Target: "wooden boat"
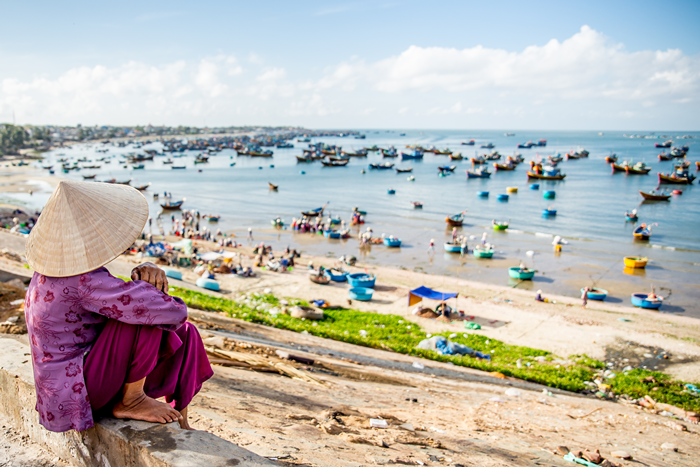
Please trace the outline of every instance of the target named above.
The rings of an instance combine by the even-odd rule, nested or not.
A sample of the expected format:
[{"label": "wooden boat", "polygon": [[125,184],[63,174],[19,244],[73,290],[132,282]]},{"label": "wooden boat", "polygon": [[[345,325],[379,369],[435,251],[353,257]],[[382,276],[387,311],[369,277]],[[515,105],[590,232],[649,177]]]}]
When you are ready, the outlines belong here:
[{"label": "wooden boat", "polygon": [[519,267],[510,267],[509,270],[509,274],[511,278],[521,280],[531,280],[534,276],[536,271],[532,269],[526,268],[522,269]]},{"label": "wooden boat", "polygon": [[394,167],[394,163],[384,163],[380,164],[376,163],[372,163],[368,165],[370,169],[382,170],[386,170],[391,169]]},{"label": "wooden boat", "polygon": [[452,150],[448,149],[450,148],[444,148],[446,149],[438,150],[440,149],[436,149],[432,152],[436,155],[448,155],[452,154]]},{"label": "wooden boat", "polygon": [[148,184],[140,186],[136,186],[135,188],[139,191],[143,191],[147,190],[150,186],[151,185],[149,182]]},{"label": "wooden boat", "polygon": [[658,159],[661,161],[668,161],[674,159],[674,157],[669,154],[666,154],[665,152],[658,155]]},{"label": "wooden boat", "polygon": [[82,176],[84,180],[91,180],[95,179],[96,175],[97,174],[94,174],[90,175],[84,175]]},{"label": "wooden boat", "polygon": [[341,153],[342,154],[349,157],[367,157],[367,151],[349,152],[343,150]]},{"label": "wooden boat", "polygon": [[133,165],[132,168],[134,170],[138,170],[146,168],[144,164],[136,164],[138,165]]},{"label": "wooden boat", "polygon": [[422,151],[414,151],[414,153],[413,154],[409,154],[402,152],[401,153],[401,159],[404,160],[419,160],[424,158],[424,155]]},{"label": "wooden boat", "polygon": [[633,235],[636,240],[647,241],[650,239],[651,234],[651,230],[648,229],[645,224],[642,224],[642,225],[638,227],[633,231]]},{"label": "wooden boat", "polygon": [[483,143],[480,147],[482,148],[491,149],[495,147],[493,144],[494,143],[490,143],[483,145]]},{"label": "wooden boat", "polygon": [[347,159],[339,160],[335,159],[335,160],[331,159],[329,160],[322,160],[322,162],[323,166],[328,167],[342,167],[346,166],[349,162],[349,160]]},{"label": "wooden boat", "polygon": [[655,146],[657,148],[669,148],[672,146],[673,142],[672,140],[668,140],[663,143],[656,143]]},{"label": "wooden boat", "polygon": [[398,157],[398,153],[394,147],[392,147],[387,150],[383,149],[380,150],[382,154],[383,157],[393,158]]},{"label": "wooden boat", "polygon": [[309,274],[309,279],[313,282],[317,284],[323,285],[327,285],[329,284],[331,280],[329,275],[324,273],[323,275],[313,274]]},{"label": "wooden boat", "polygon": [[634,306],[647,309],[658,309],[662,306],[663,297],[657,296],[650,298],[650,294],[641,293],[631,294],[631,304]]},{"label": "wooden boat", "polygon": [[423,203],[419,202],[412,202],[413,207],[416,209],[422,209],[423,207]]},{"label": "wooden boat", "polygon": [[268,181],[269,188],[274,191],[277,191],[278,189],[278,185],[275,185],[269,182]]},{"label": "wooden boat", "polygon": [[473,146],[475,145],[475,141],[476,140],[472,139],[467,142],[461,142],[462,145]]},{"label": "wooden boat", "polygon": [[611,165],[613,172],[626,172],[626,163],[622,165],[621,165],[613,163],[609,164]]},{"label": "wooden boat", "polygon": [[466,169],[467,178],[489,178],[491,174],[488,170],[484,168],[485,169],[467,170]]},{"label": "wooden boat", "polygon": [[125,185],[130,185],[132,179],[128,179],[130,180],[117,181],[113,182],[116,184]]},{"label": "wooden boat", "polygon": [[696,177],[691,174],[687,174],[687,176],[677,176],[675,173],[670,176],[664,174],[658,173],[659,184],[667,183],[668,184],[692,184]]},{"label": "wooden boat", "polygon": [[177,166],[173,165],[172,167],[171,165],[171,169],[176,170],[181,170],[186,169],[186,166]]},{"label": "wooden boat", "polygon": [[462,153],[456,153],[454,154],[450,154],[450,156],[449,156],[451,160],[462,160],[465,158],[460,154]]},{"label": "wooden boat", "polygon": [[454,166],[438,166],[438,171],[441,172],[454,172],[454,171],[456,168],[456,166],[452,165]]},{"label": "wooden boat", "polygon": [[460,213],[455,215],[446,217],[446,221],[448,225],[453,226],[462,226],[464,221],[464,213]]},{"label": "wooden boat", "polygon": [[252,151],[248,153],[249,156],[254,157],[260,157],[269,158],[273,157],[273,152],[269,150],[265,150],[267,151]]},{"label": "wooden boat", "polygon": [[219,215],[206,215],[202,217],[206,218],[208,221],[209,222],[218,222],[221,218],[221,216]]},{"label": "wooden boat", "polygon": [[634,268],[640,268],[642,269],[646,267],[649,258],[643,257],[624,257],[624,261],[625,267]]},{"label": "wooden boat", "polygon": [[173,164],[173,160],[172,159],[168,159],[161,162],[165,165],[169,165]]},{"label": "wooden boat", "polygon": [[612,155],[606,157],[605,159],[606,163],[610,163],[617,162],[618,158],[616,155],[612,154]]},{"label": "wooden boat", "polygon": [[635,166],[626,165],[625,170],[628,175],[632,174],[641,175],[646,175],[651,171],[651,167],[647,167],[643,163],[639,164],[635,164]]},{"label": "wooden boat", "polygon": [[165,210],[179,210],[183,204],[185,200],[181,200],[179,201],[171,202],[161,203],[161,207]]},{"label": "wooden boat", "polygon": [[444,245],[444,249],[446,252],[455,253],[461,253],[461,245],[457,243],[451,242],[445,242]]},{"label": "wooden boat", "polygon": [[305,163],[309,163],[314,161],[313,157],[307,156],[296,156],[297,162]]},{"label": "wooden boat", "polygon": [[527,171],[528,179],[532,179],[553,180],[564,180],[566,176],[566,174],[561,174],[552,176],[534,173],[535,172]]},{"label": "wooden boat", "polygon": [[325,210],[325,204],[323,207],[308,211],[303,211],[301,212],[303,216],[308,217],[316,217],[323,214],[324,208]]},{"label": "wooden boat", "polygon": [[637,222],[638,220],[638,215],[634,214],[631,214],[626,212],[625,215],[625,220],[628,222]]},{"label": "wooden boat", "polygon": [[[608,294],[608,291],[604,289],[594,288],[591,287],[586,293],[587,298],[591,300],[604,301]],[[585,287],[580,289],[583,296]]]},{"label": "wooden boat", "polygon": [[397,173],[408,173],[412,172],[413,168],[411,167],[409,168],[397,168],[395,169]]},{"label": "wooden boat", "polygon": [[392,188],[387,190],[387,194],[391,195],[395,195],[396,194],[396,190]]},{"label": "wooden boat", "polygon": [[511,171],[515,169],[516,167],[516,165],[508,164],[502,164],[494,163],[493,166],[494,166],[496,170],[500,170]]},{"label": "wooden boat", "polygon": [[502,231],[507,230],[509,226],[509,222],[500,222],[494,221],[493,224],[493,229]]},{"label": "wooden boat", "polygon": [[639,192],[642,197],[646,200],[655,201],[668,201],[671,197],[671,195],[663,194],[647,193],[643,192],[640,190]]},{"label": "wooden boat", "polygon": [[494,251],[493,249],[484,249],[479,246],[478,246],[473,250],[473,254],[476,258],[489,259],[493,257]]},{"label": "wooden boat", "polygon": [[497,152],[494,151],[493,153],[486,155],[486,154],[482,156],[485,161],[493,161],[501,159],[502,156]]},{"label": "wooden boat", "polygon": [[482,157],[481,156],[479,157],[470,159],[472,163],[472,164],[476,165],[485,164],[486,162],[486,160]]}]

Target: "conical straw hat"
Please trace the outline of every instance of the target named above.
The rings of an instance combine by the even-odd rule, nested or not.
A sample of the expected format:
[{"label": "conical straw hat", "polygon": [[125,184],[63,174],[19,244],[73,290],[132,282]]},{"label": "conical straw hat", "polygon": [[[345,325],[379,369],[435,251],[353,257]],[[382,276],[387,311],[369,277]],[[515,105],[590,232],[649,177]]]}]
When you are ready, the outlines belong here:
[{"label": "conical straw hat", "polygon": [[149,215],[148,203],[143,195],[135,189],[126,185],[75,181],[61,181],[44,208],[26,243],[26,257],[30,267],[41,274],[52,277],[63,277],[76,275],[91,271],[108,263],[124,252],[141,234]]}]

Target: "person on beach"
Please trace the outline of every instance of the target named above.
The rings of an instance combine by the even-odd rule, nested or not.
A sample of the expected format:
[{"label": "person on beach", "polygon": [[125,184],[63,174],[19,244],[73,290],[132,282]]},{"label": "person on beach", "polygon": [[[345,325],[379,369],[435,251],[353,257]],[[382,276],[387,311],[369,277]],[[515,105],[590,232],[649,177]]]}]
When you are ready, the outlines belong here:
[{"label": "person on beach", "polygon": [[487,238],[487,234],[485,231],[482,235],[482,239],[481,240],[482,246],[485,246]]},{"label": "person on beach", "polygon": [[248,230],[248,239],[249,241],[253,241],[253,235],[252,228],[249,227]]},{"label": "person on beach", "polygon": [[430,242],[428,250],[429,253],[432,254],[434,253],[434,239],[431,239]]},{"label": "person on beach", "polygon": [[[27,261],[34,272],[25,297],[25,314],[30,344],[40,423],[50,431],[86,430],[94,425],[94,418],[102,415],[160,423],[178,422],[183,429],[190,429],[187,418],[187,406],[213,373],[198,331],[187,319],[187,307],[181,299],[169,296],[167,278],[161,269],[150,263],[143,263],[132,270],[130,283],[113,276],[104,266],[130,247],[143,230],[148,218],[148,203],[141,193],[129,186],[71,181],[61,181],[48,201],[36,226],[28,237],[26,248]],[[163,396],[167,402],[156,401]]]},{"label": "person on beach", "polygon": [[588,300],[587,294],[589,290],[589,287],[585,287],[582,292],[582,297],[581,295],[582,303],[582,308],[585,308],[587,304],[587,300]]}]

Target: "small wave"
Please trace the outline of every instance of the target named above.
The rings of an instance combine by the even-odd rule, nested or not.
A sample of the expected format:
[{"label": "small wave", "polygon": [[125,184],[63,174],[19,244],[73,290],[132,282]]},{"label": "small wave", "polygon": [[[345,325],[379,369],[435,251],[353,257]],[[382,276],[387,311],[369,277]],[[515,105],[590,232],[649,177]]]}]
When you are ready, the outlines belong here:
[{"label": "small wave", "polygon": [[553,238],[554,236],[555,235],[544,233],[536,232],[535,235],[536,236],[542,237]]}]

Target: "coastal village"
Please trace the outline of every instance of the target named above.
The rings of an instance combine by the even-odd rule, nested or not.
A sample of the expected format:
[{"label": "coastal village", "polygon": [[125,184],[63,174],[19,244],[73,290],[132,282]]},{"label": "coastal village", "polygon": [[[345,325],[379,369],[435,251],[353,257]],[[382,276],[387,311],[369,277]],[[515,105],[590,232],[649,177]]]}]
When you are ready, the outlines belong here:
[{"label": "coastal village", "polygon": [[[22,461],[36,465],[114,465],[128,453],[145,465],[238,465],[360,466],[367,465],[525,466],[546,465],[694,466],[700,446],[700,327],[694,317],[656,311],[654,292],[633,302],[616,303],[593,298],[596,289],[584,290],[582,299],[379,265],[354,256],[328,257],[283,247],[274,240],[275,218],[269,232],[231,234],[217,230],[217,214],[205,217],[179,200],[146,188],[142,192],[163,206],[165,217],[146,227],[139,239],[107,267],[113,276],[128,279],[133,268],[146,260],[160,267],[168,278],[170,295],[181,298],[188,307],[188,319],[200,333],[215,374],[190,405],[190,420],[199,437],[190,439],[173,423],[147,437],[148,423],[102,420],[79,441],[89,448],[82,454],[74,447],[80,438],[37,437],[25,310],[25,291],[33,273],[27,262],[25,242],[41,212],[21,205],[0,205],[0,390],[0,420],[3,426],[0,466]],[[64,161],[48,169],[44,157],[69,147],[90,144],[107,153],[109,148],[129,147],[132,154],[123,164],[137,165],[191,151],[201,157],[213,157],[224,148],[254,157],[287,145],[304,149],[298,157],[335,162],[363,156],[309,141],[326,136],[362,142],[363,133],[355,131],[316,131],[294,128],[44,127],[15,128],[5,124],[0,167],[3,193],[29,192],[37,180],[53,188],[67,174],[98,161]],[[351,230],[320,210],[303,211],[290,228],[330,237]],[[462,254],[462,244],[470,243],[467,254],[490,251],[486,242],[458,237],[462,218],[458,213],[445,220],[454,236],[444,244],[446,253]],[[360,222],[367,213],[354,212],[356,242],[378,243],[400,249],[400,239],[374,236]],[[533,165],[533,174],[551,178],[556,159]],[[527,281],[528,267],[509,268],[514,281]],[[412,146],[408,156],[440,149]],[[497,171],[524,162],[510,157]],[[98,448],[85,440],[116,440]],[[160,142],[163,150],[143,150],[150,142]],[[507,223],[494,223],[493,229],[508,229]],[[654,135],[654,141],[666,140],[668,135]],[[571,158],[589,156],[572,150]]]}]

